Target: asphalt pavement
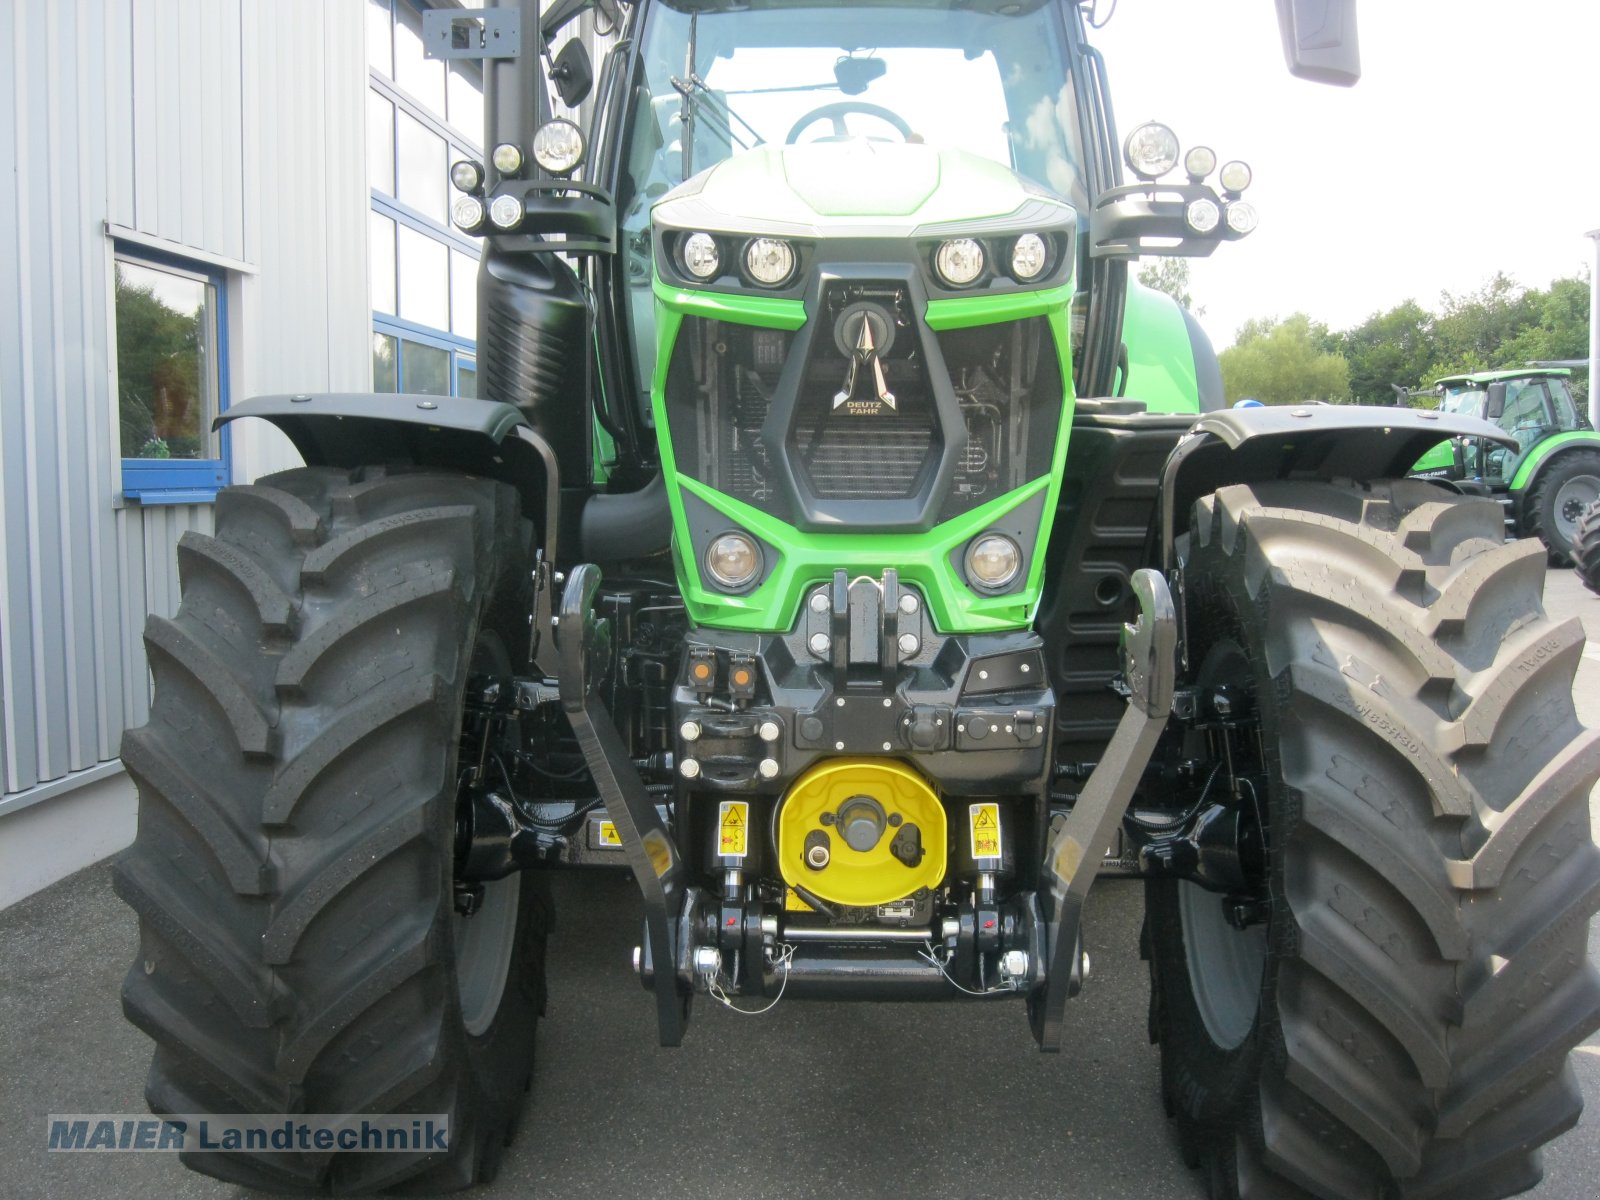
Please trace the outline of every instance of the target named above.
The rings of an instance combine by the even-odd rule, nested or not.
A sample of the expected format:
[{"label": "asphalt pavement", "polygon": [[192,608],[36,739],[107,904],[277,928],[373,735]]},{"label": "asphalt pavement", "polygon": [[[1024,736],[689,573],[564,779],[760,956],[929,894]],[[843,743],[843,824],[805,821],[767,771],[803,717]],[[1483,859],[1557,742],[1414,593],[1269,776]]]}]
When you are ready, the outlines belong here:
[{"label": "asphalt pavement", "polygon": [[[1136,950],[1143,894],[1137,881],[1104,880],[1091,895],[1085,922],[1094,973],[1068,1011],[1067,1052],[1049,1057],[1035,1051],[1020,1003],[1009,999],[943,1004],[860,1004],[788,1000],[763,1016],[737,1015],[699,999],[683,1048],[656,1048],[652,1004],[628,965],[640,924],[632,881],[619,875],[573,874],[557,879],[558,927],[551,944],[551,1011],[540,1028],[534,1095],[497,1180],[475,1197],[794,1198],[1072,1197],[1076,1200],[1158,1200],[1205,1197],[1202,1181],[1184,1168],[1159,1100],[1157,1053],[1146,1037],[1147,980]],[[136,948],[135,919],[111,893],[108,868],[93,867],[0,914],[0,1197],[237,1199],[255,1194],[186,1172],[170,1154],[47,1154],[47,1113],[139,1113],[151,1044],[120,1017],[117,989]],[[1547,1174],[1536,1200],[1589,1200],[1600,1192],[1600,1040],[1598,1035],[1574,1057],[1591,1115],[1546,1151]],[[1600,603],[1567,571],[1550,571],[1545,595],[1553,615],[1582,617],[1591,639],[1574,688],[1584,720],[1600,726]],[[1591,931],[1590,960],[1600,964],[1600,939]]]}]

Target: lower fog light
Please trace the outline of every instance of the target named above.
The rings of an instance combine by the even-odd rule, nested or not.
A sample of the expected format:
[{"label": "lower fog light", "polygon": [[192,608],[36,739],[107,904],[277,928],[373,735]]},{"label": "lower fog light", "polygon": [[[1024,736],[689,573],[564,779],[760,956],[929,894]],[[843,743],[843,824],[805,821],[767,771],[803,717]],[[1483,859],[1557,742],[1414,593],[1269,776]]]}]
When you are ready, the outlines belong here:
[{"label": "lower fog light", "polygon": [[990,532],[979,536],[968,547],[965,560],[969,581],[982,588],[990,590],[1002,588],[1013,582],[1020,570],[1022,559],[1020,548],[1014,540],[1003,534]]}]

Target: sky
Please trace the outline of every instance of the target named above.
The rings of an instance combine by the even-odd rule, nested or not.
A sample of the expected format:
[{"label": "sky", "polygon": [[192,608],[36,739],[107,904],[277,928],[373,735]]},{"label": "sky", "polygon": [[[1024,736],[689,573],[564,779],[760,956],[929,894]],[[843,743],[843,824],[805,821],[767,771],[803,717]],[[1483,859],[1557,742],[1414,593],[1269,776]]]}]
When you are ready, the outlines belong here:
[{"label": "sky", "polygon": [[1295,79],[1286,69],[1272,0],[1120,0],[1106,28],[1090,35],[1105,56],[1120,136],[1149,118],[1169,124],[1185,147],[1199,142],[1251,164],[1255,179],[1247,195],[1261,215],[1257,231],[1192,263],[1193,299],[1218,350],[1232,343],[1235,329],[1246,319],[1304,311],[1338,330],[1410,298],[1437,309],[1441,291],[1472,292],[1499,270],[1534,288],[1594,266],[1594,243],[1583,235],[1600,225],[1600,5],[1586,0],[1528,0],[1512,4],[1470,0],[1357,0],[1363,78],[1349,90]]}]

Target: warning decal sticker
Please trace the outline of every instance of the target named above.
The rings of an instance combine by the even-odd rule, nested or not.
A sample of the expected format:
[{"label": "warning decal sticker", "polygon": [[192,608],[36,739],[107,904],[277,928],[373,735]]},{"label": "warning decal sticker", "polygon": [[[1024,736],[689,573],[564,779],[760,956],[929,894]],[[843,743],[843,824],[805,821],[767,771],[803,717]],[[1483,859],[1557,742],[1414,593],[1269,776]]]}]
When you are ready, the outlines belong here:
[{"label": "warning decal sticker", "polygon": [[718,854],[723,857],[743,858],[747,855],[748,815],[748,803],[743,801],[722,801],[719,806],[719,843]]},{"label": "warning decal sticker", "polygon": [[998,859],[1001,855],[1001,833],[998,818],[998,805],[994,803],[970,804],[971,852],[973,857],[978,859],[993,858]]},{"label": "warning decal sticker", "polygon": [[597,838],[599,845],[607,847],[622,847],[622,841],[614,823],[608,820],[598,822],[598,834]]}]

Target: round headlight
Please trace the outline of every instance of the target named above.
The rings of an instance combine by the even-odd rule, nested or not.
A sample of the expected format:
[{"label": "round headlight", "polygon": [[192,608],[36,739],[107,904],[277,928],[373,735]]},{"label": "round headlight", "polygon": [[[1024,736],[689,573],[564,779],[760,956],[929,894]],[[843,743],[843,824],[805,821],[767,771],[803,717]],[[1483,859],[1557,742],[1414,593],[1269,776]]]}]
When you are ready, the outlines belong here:
[{"label": "round headlight", "polygon": [[1208,197],[1201,197],[1190,202],[1185,209],[1185,220],[1190,229],[1201,234],[1208,234],[1217,228],[1221,218],[1221,212],[1216,202]]},{"label": "round headlight", "polygon": [[1258,225],[1258,214],[1251,204],[1241,201],[1235,201],[1226,206],[1226,219],[1229,229],[1238,234],[1243,235],[1252,232]]},{"label": "round headlight", "polygon": [[1195,146],[1188,151],[1184,158],[1184,170],[1192,182],[1200,182],[1216,168],[1217,156],[1209,147]]},{"label": "round headlight", "polygon": [[1016,577],[1021,567],[1022,555],[1016,542],[1004,534],[991,532],[979,536],[968,547],[965,557],[968,578],[973,584],[986,589],[1000,589],[1010,584]]},{"label": "round headlight", "polygon": [[966,286],[978,278],[984,267],[984,253],[980,243],[970,237],[943,241],[936,252],[935,265],[939,275],[948,284],[955,287]]},{"label": "round headlight", "polygon": [[458,196],[452,207],[452,222],[463,231],[474,231],[483,224],[485,213],[484,205],[478,197],[470,195]]},{"label": "round headlight", "polygon": [[494,197],[489,208],[490,219],[495,226],[503,230],[513,229],[521,223],[524,215],[524,208],[521,200],[515,196],[505,194]]},{"label": "round headlight", "polygon": [[1223,165],[1219,174],[1219,181],[1224,190],[1233,193],[1241,193],[1250,186],[1253,177],[1251,169],[1244,161],[1232,160]]},{"label": "round headlight", "polygon": [[1128,136],[1124,145],[1125,160],[1132,171],[1144,180],[1153,180],[1171,170],[1178,160],[1180,148],[1177,136],[1169,127],[1156,122],[1149,122],[1134,129]]},{"label": "round headlight", "polygon": [[1045,269],[1048,259],[1048,248],[1044,240],[1037,234],[1027,233],[1020,236],[1013,245],[1011,257],[1011,267],[1013,275],[1020,280],[1031,280],[1039,276]]},{"label": "round headlight", "polygon": [[745,254],[745,265],[751,277],[763,285],[778,286],[787,281],[793,273],[795,265],[795,254],[789,243],[781,239],[763,237],[754,239],[748,244]]},{"label": "round headlight", "polygon": [[717,584],[726,589],[735,590],[744,588],[756,578],[762,567],[761,553],[755,542],[745,534],[729,531],[715,538],[706,551],[705,564],[708,573]]},{"label": "round headlight", "polygon": [[522,168],[523,158],[521,149],[513,143],[502,143],[495,146],[491,155],[491,161],[498,172],[505,176],[515,175]]},{"label": "round headlight", "polygon": [[582,132],[576,124],[566,119],[558,118],[546,123],[536,131],[532,144],[533,159],[542,169],[554,175],[565,175],[576,169],[583,160],[585,148]]},{"label": "round headlight", "polygon": [[720,257],[716,242],[709,234],[702,232],[694,232],[684,239],[681,246],[681,255],[685,269],[692,275],[700,279],[709,279],[717,275],[720,265]]},{"label": "round headlight", "polygon": [[461,191],[470,193],[478,190],[484,182],[484,172],[481,165],[471,160],[459,160],[452,165],[450,175],[452,184]]}]

